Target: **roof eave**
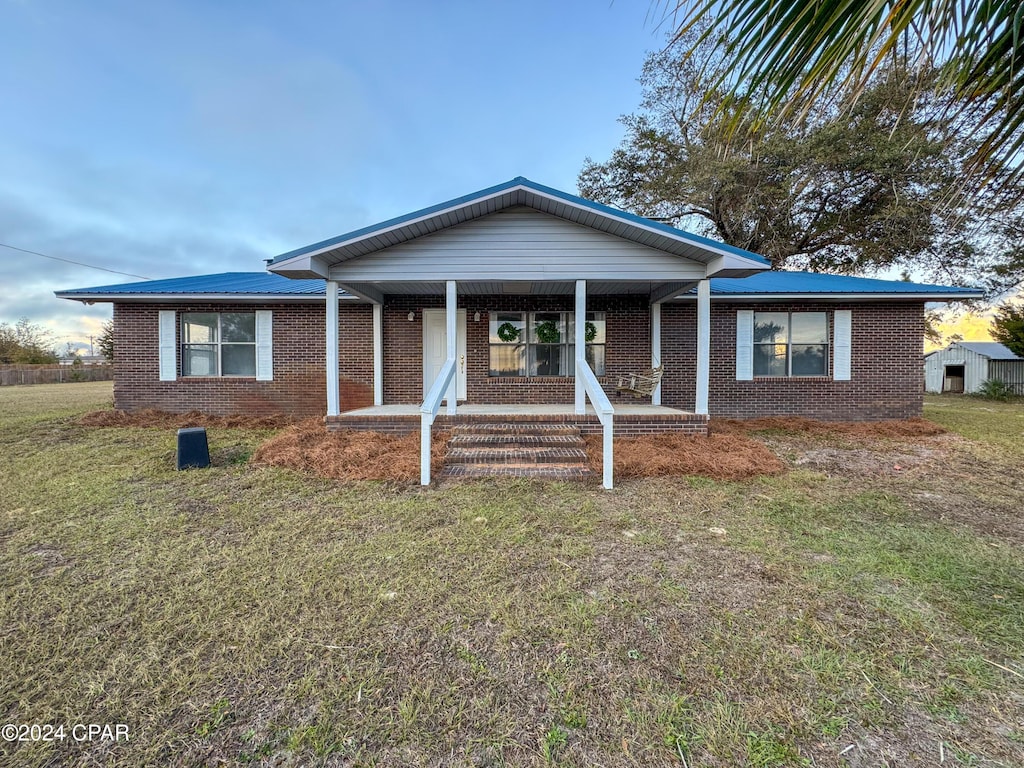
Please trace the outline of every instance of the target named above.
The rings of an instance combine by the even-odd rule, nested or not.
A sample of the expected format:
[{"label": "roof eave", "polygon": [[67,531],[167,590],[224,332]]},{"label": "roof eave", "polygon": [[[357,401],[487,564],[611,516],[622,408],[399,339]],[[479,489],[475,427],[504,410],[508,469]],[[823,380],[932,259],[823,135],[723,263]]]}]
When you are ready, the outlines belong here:
[{"label": "roof eave", "polygon": [[292,279],[327,279],[330,265],[328,260],[317,254],[301,255],[283,262],[275,268],[272,264],[267,267],[268,272]]},{"label": "roof eave", "polygon": [[770,265],[751,264],[751,260],[731,253],[721,252],[707,263],[706,275],[710,278],[740,278],[749,277],[770,270]]},{"label": "roof eave", "polygon": [[[722,294],[712,292],[711,299],[717,301],[721,300],[737,302],[742,301],[758,302],[763,301],[781,301],[808,300],[842,302],[847,301],[874,301],[889,300],[930,302],[963,300],[981,298],[985,296],[983,292],[966,294],[959,293],[941,294],[909,293],[743,293]],[[685,294],[676,296],[675,300],[696,300],[696,294]]]},{"label": "roof eave", "polygon": [[[194,293],[132,294],[73,294],[66,292],[54,292],[57,298],[79,301],[86,304],[99,303],[161,303],[206,302],[248,304],[273,303],[321,303],[325,301],[325,294],[252,294]],[[354,296],[343,294],[338,297],[347,300],[358,300]]]}]

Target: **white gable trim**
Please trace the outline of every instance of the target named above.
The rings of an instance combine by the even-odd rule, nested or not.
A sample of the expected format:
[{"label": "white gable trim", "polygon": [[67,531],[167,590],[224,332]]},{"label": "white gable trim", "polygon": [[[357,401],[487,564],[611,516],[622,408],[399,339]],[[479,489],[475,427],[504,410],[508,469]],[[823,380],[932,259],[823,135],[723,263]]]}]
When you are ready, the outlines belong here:
[{"label": "white gable trim", "polygon": [[518,206],[526,206],[539,212],[617,237],[626,242],[635,242],[662,250],[667,254],[706,265],[704,277],[713,272],[739,277],[769,268],[767,262],[758,257],[702,237],[666,226],[522,180],[461,198],[447,204],[359,230],[346,236],[283,255],[269,266],[270,271],[293,277],[325,277],[324,266],[342,264],[349,260],[384,250]]},{"label": "white gable trim", "polygon": [[677,285],[705,278],[706,266],[702,263],[527,207],[516,207],[337,263],[330,270],[330,279],[338,281],[353,293],[358,293],[353,284],[395,281],[545,281],[572,282],[582,279],[659,283],[673,280]]},{"label": "white gable trim", "polygon": [[[966,295],[962,293],[949,294],[933,293],[926,294],[916,293],[798,293],[788,294],[747,292],[749,293],[722,294],[716,293],[712,295],[712,299],[717,302],[724,301],[736,303],[742,302],[753,303],[781,301],[795,301],[852,302],[885,302],[891,300],[928,302],[937,301],[949,301],[979,298],[980,294]],[[687,293],[675,297],[670,301],[696,301],[696,295]]]},{"label": "white gable trim", "polygon": [[[440,219],[468,206],[464,201],[438,211],[434,211],[415,218],[401,221],[390,226],[376,230],[370,235],[358,235],[347,239],[273,264],[271,271],[277,271],[302,260],[308,260],[326,253],[343,248],[367,239],[378,238],[404,228],[424,223],[436,218]],[[503,190],[474,199],[474,204],[479,204],[525,188],[521,184],[511,189]],[[439,227],[436,231],[448,227]]]}]

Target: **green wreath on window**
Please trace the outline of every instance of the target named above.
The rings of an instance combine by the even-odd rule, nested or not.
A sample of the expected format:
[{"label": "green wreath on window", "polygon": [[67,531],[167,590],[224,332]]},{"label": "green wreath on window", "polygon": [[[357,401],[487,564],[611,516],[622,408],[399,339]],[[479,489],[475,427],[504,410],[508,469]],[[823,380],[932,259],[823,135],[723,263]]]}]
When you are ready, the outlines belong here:
[{"label": "green wreath on window", "polygon": [[535,325],[535,332],[539,342],[549,344],[560,342],[560,333],[554,321],[545,321]]},{"label": "green wreath on window", "polygon": [[521,329],[517,328],[510,322],[505,322],[498,326],[497,333],[498,337],[504,342],[513,342],[519,340],[521,333]]},{"label": "green wreath on window", "polygon": [[589,321],[585,322],[585,340],[588,344],[594,341],[597,335],[597,329],[595,324]]}]

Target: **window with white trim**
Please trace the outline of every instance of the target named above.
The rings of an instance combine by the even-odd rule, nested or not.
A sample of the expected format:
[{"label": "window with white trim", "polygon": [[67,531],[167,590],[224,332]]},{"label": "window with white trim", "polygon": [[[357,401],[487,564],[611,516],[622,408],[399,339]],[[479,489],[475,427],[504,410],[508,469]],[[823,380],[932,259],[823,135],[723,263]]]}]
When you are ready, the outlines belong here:
[{"label": "window with white trim", "polygon": [[182,312],[181,317],[181,376],[190,377],[255,377],[257,370],[256,333],[256,312]]},{"label": "window with white trim", "polygon": [[[568,377],[575,375],[575,312],[490,312],[490,376]],[[600,376],[605,374],[606,323],[605,312],[587,312],[585,329],[586,360],[596,375]]]},{"label": "window with white trim", "polygon": [[829,347],[829,331],[828,316],[826,312],[753,312],[753,377],[803,377],[828,375]]}]

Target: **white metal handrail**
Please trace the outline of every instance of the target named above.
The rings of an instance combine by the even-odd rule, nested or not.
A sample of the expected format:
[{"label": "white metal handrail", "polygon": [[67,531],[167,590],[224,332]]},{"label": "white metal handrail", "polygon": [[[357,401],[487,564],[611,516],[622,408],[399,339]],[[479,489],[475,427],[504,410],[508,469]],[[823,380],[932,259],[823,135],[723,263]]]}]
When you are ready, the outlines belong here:
[{"label": "white metal handrail", "polygon": [[576,359],[576,375],[582,381],[585,391],[591,402],[603,428],[603,487],[610,490],[613,486],[613,431],[614,409],[606,394],[601,387],[594,373],[585,359],[581,357]]},{"label": "white metal handrail", "polygon": [[455,374],[457,360],[453,357],[449,357],[444,364],[427,394],[425,399],[421,406],[421,485],[429,485],[431,480],[431,428],[442,402]]}]

